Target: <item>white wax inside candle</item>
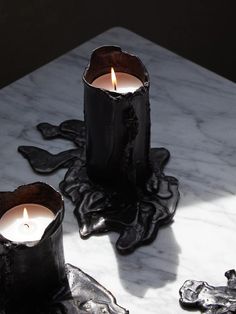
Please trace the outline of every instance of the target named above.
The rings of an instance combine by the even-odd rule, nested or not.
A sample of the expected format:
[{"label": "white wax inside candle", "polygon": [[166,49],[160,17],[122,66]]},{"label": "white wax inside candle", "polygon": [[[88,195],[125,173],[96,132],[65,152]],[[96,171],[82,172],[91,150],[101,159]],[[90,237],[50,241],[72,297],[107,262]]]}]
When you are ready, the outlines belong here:
[{"label": "white wax inside candle", "polygon": [[[1,217],[0,222],[0,233],[6,238],[12,241],[19,242],[35,241],[39,241],[42,237],[47,226],[52,222],[55,217],[54,213],[46,207],[38,204],[22,204],[14,207],[10,209]],[[23,217],[24,208],[26,208],[29,217]]]},{"label": "white wax inside candle", "polygon": [[117,88],[115,91],[113,84],[112,85],[111,74],[109,73],[105,74],[97,78],[93,81],[91,85],[95,87],[105,89],[111,91],[120,93],[124,93],[133,92],[139,88],[144,85],[143,84],[141,80],[140,80],[136,77],[130,74],[122,72],[115,72],[117,80]]}]

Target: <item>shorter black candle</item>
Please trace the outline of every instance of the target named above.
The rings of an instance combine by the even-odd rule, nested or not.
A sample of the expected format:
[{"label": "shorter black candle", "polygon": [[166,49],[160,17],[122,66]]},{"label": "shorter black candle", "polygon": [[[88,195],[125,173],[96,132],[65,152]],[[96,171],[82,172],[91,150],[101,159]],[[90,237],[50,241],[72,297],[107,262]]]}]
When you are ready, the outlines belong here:
[{"label": "shorter black candle", "polygon": [[64,214],[64,205],[61,195],[50,186],[44,183],[39,182],[21,186],[13,192],[0,192],[0,217],[11,208],[18,205],[26,203],[33,203],[42,205],[48,208],[55,214],[55,218],[46,229],[40,241],[34,242],[23,242],[21,243],[13,242],[5,238],[0,234],[0,302],[10,306],[14,306],[14,302],[21,303],[27,303],[33,300],[41,298],[46,301],[50,298],[66,279],[62,238],[62,222]]},{"label": "shorter black candle", "polygon": [[[109,46],[104,46],[95,50],[91,57],[90,63],[84,74],[84,107],[86,131],[86,155],[88,176],[93,179],[111,183],[127,180],[133,183],[143,182],[149,174],[150,124],[149,81],[149,77],[146,69],[140,59],[135,56],[122,51],[119,47]],[[123,93],[116,91],[109,91],[105,89],[94,87],[93,82],[102,75],[110,73],[112,66],[118,74],[120,72],[129,74],[137,78],[142,82],[142,86],[133,92]],[[119,87],[119,80],[116,85]]]}]

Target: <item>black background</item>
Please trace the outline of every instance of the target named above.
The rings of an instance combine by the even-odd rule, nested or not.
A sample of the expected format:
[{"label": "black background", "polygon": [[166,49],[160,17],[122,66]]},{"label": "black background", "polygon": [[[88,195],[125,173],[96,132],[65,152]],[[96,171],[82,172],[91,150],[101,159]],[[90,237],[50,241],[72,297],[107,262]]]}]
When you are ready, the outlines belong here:
[{"label": "black background", "polygon": [[235,59],[236,51],[235,44],[236,18],[236,0],[195,0],[168,0],[162,1],[158,0],[134,1],[112,0],[99,1],[61,0],[0,0],[0,36],[1,40],[0,55],[0,87],[8,84],[94,36],[114,26],[123,26],[225,77],[236,82],[236,64]]}]

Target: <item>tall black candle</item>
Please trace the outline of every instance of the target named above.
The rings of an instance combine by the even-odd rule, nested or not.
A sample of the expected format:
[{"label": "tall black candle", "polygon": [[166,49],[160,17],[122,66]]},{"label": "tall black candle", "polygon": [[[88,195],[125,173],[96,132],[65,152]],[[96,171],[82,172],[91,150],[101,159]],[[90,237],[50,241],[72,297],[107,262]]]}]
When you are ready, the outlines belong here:
[{"label": "tall black candle", "polygon": [[[85,124],[79,120],[71,120],[65,121],[58,126],[47,123],[40,123],[37,127],[45,139],[65,138],[73,141],[77,149],[65,151],[55,155],[36,147],[28,146],[22,146],[18,149],[24,157],[28,159],[33,169],[38,173],[50,173],[65,166],[68,170],[60,186],[63,193],[70,197],[75,206],[74,212],[78,220],[81,237],[85,237],[110,231],[119,232],[120,236],[116,244],[118,251],[122,254],[132,253],[138,246],[153,242],[161,226],[171,221],[174,216],[179,196],[177,179],[166,175],[162,172],[170,157],[169,151],[164,148],[150,148],[150,127],[149,78],[146,68],[137,57],[122,51],[119,47],[109,46],[97,48],[92,54],[90,62],[84,73],[84,102]],[[126,78],[132,83],[127,92],[122,89],[120,78]],[[117,75],[117,82],[110,83],[113,76],[112,67]]]},{"label": "tall black candle", "polygon": [[[86,149],[87,171],[89,176],[93,179],[100,181],[107,181],[110,183],[127,180],[135,184],[144,181],[150,173],[149,160],[150,138],[150,115],[149,92],[149,77],[146,69],[140,59],[135,56],[122,51],[119,47],[109,46],[104,46],[95,50],[92,54],[90,62],[84,74],[84,107],[86,131]],[[93,83],[96,79],[105,74],[110,73],[112,66],[117,73],[127,73],[137,78],[142,82],[141,87],[132,92],[122,93],[118,90],[110,91],[106,89],[95,87]],[[117,83],[119,87],[119,80]]]},{"label": "tall black candle", "polygon": [[64,259],[62,239],[62,221],[64,213],[64,207],[61,195],[48,185],[44,183],[39,182],[22,186],[12,192],[0,192],[0,218],[11,208],[20,204],[29,203],[40,204],[50,209],[55,215],[55,219],[49,224],[40,240],[36,242],[13,242],[5,238],[0,233],[0,302],[15,306],[13,302],[21,303],[28,302],[36,299],[42,298],[46,300],[50,298],[58,287],[60,287],[66,278],[64,263]]}]

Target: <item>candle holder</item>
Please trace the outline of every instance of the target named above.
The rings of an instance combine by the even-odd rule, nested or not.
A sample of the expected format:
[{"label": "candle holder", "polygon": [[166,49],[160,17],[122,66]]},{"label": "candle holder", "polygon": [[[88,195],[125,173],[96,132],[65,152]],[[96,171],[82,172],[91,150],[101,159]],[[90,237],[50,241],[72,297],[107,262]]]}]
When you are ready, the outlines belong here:
[{"label": "candle holder", "polygon": [[[149,77],[146,69],[142,63],[137,57],[124,52],[119,47],[105,46],[97,49],[93,52],[89,66],[85,71],[83,79],[85,88],[84,99],[85,122],[78,120],[68,120],[57,126],[46,123],[40,123],[37,127],[45,139],[64,138],[70,140],[75,144],[76,148],[53,155],[46,151],[32,146],[21,146],[17,149],[24,157],[28,159],[33,169],[39,173],[50,173],[59,168],[68,168],[65,178],[60,184],[60,188],[65,195],[70,197],[75,206],[74,212],[79,224],[81,238],[85,238],[91,235],[112,231],[118,232],[120,236],[116,244],[119,253],[126,254],[133,252],[139,246],[150,243],[156,238],[158,231],[161,226],[171,222],[176,210],[179,197],[177,178],[164,175],[163,170],[170,157],[169,151],[164,148],[150,148],[150,128]],[[118,72],[126,72],[129,68],[129,74],[135,76],[142,82],[142,86],[133,92],[124,94],[95,87],[92,82],[107,71],[113,65]]]},{"label": "candle holder", "polygon": [[83,313],[88,312],[96,314],[99,308],[101,312],[124,314],[128,312],[116,304],[115,298],[92,278],[77,268],[64,262],[64,257],[62,239],[62,222],[64,214],[64,205],[61,195],[45,183],[37,182],[32,184],[22,186],[12,192],[0,192],[0,217],[11,208],[20,204],[29,203],[40,204],[51,209],[55,215],[55,219],[48,225],[40,241],[18,242],[13,242],[5,238],[0,233],[0,313],[8,314],[39,313],[44,314]]},{"label": "candle holder", "polygon": [[[150,138],[150,117],[149,88],[150,84],[148,72],[139,58],[122,51],[119,47],[109,46],[102,46],[93,52],[89,64],[84,73],[83,79],[84,83],[84,111],[86,134],[86,164],[88,176],[94,181],[111,186],[116,185],[130,184],[134,186],[141,185],[147,180],[151,172],[151,168],[149,162]],[[140,87],[132,92],[121,93],[116,90],[108,90],[94,86],[93,82],[98,78],[109,72],[113,65],[117,73],[127,74],[132,78],[138,78],[141,84]],[[129,78],[126,83],[129,88]],[[119,86],[119,80],[117,80],[117,89]],[[108,80],[111,80],[108,74]]]},{"label": "candle holder", "polygon": [[180,289],[180,304],[185,308],[191,310],[196,309],[208,314],[227,313],[236,313],[236,274],[235,270],[230,270],[225,273],[226,278],[228,279],[227,286],[214,287],[203,281],[187,280]]},{"label": "candle holder", "polygon": [[[30,294],[47,299],[51,297],[51,293],[58,288],[65,279],[64,260],[62,240],[62,223],[64,212],[63,201],[59,193],[44,183],[36,183],[28,185],[22,186],[13,192],[0,192],[0,217],[11,208],[20,204],[29,203],[40,204],[51,209],[55,215],[55,219],[49,225],[46,229],[40,241],[20,242],[13,242],[0,235],[1,259],[1,283],[0,288],[4,290],[0,295],[4,295],[6,300],[15,301],[19,302],[25,298],[23,294]],[[24,283],[24,289],[22,289],[22,283]]]}]

